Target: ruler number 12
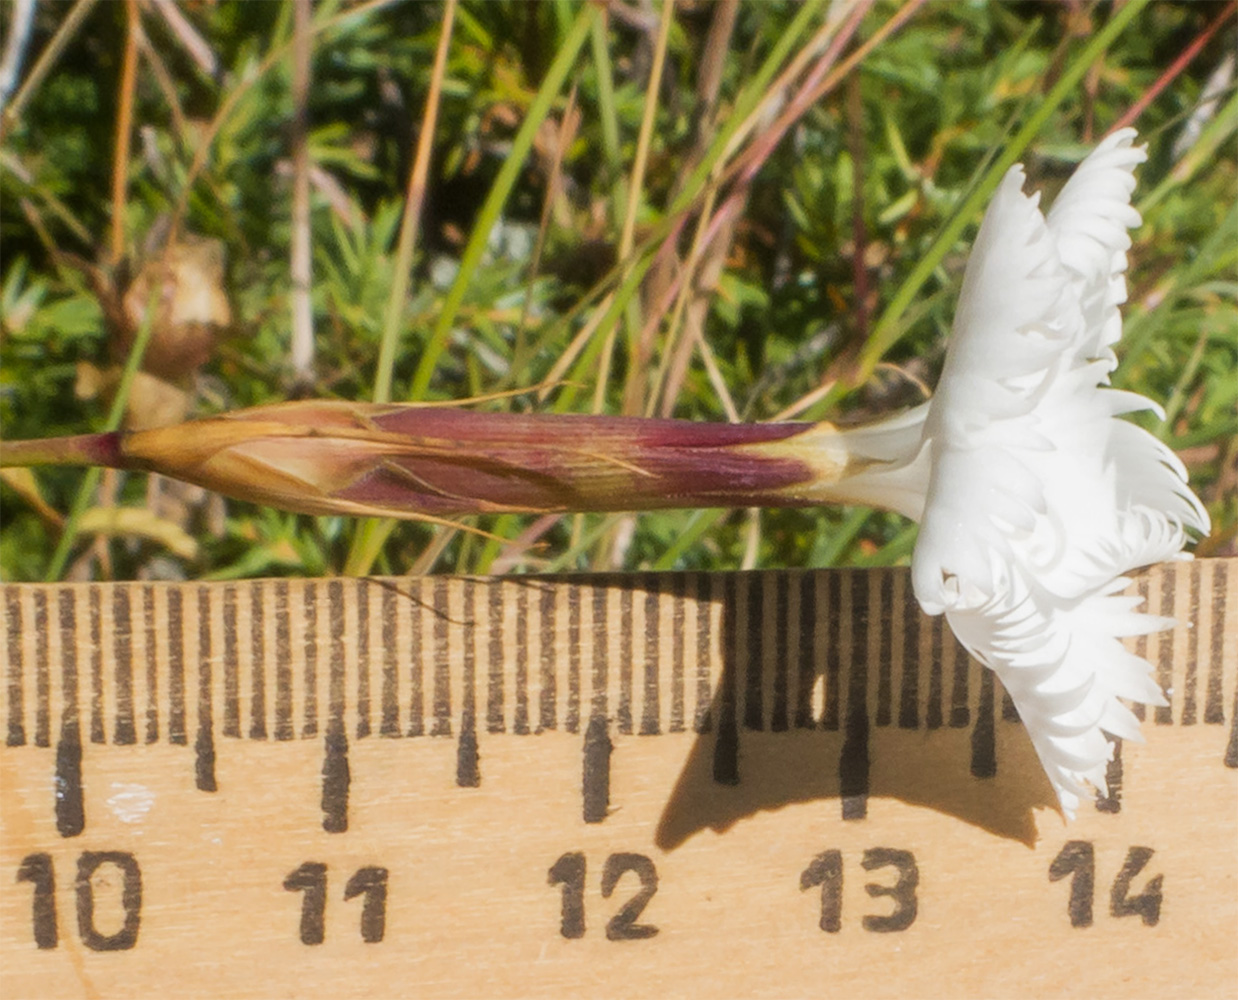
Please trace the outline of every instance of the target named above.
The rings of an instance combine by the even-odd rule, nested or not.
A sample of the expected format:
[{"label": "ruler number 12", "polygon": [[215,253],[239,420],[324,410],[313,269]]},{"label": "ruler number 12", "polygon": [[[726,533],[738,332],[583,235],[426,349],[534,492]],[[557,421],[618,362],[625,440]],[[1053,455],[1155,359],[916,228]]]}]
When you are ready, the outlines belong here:
[{"label": "ruler number 12", "polygon": [[[655,936],[659,929],[655,926],[636,922],[658,887],[658,876],[653,861],[645,855],[633,853],[613,853],[607,858],[603,870],[601,892],[603,898],[610,898],[623,875],[632,872],[639,878],[640,888],[606,924],[606,937],[612,941],[645,939]],[[586,870],[586,860],[583,852],[569,852],[560,856],[548,872],[548,885],[561,885],[561,935],[568,939],[583,938],[585,931],[584,895]]]}]

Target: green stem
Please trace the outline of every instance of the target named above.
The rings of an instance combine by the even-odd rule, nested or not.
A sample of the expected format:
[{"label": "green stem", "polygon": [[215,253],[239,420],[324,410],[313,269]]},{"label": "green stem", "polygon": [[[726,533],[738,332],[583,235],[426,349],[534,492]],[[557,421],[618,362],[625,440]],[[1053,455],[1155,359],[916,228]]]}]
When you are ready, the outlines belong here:
[{"label": "green stem", "polygon": [[370,573],[387,540],[396,526],[396,521],[390,518],[365,518],[358,527],[353,537],[342,573],[347,576],[364,576]]},{"label": "green stem", "polygon": [[1201,168],[1216,163],[1219,152],[1238,129],[1238,92],[1235,92],[1200,134],[1198,139],[1190,149],[1153,190],[1135,206],[1141,215],[1145,216],[1170,193],[1191,181]]},{"label": "green stem", "polygon": [[[1149,346],[1160,324],[1153,321],[1168,317],[1179,301],[1214,270],[1222,270],[1234,244],[1234,234],[1238,229],[1238,204],[1235,204],[1196,253],[1193,259],[1184,269],[1174,272],[1165,286],[1159,289],[1159,302],[1154,310],[1133,313],[1125,322],[1123,336],[1123,358],[1126,371],[1132,370],[1133,364]],[[1121,386],[1126,375],[1119,374],[1117,381]]]},{"label": "green stem", "polygon": [[679,558],[730,513],[729,509],[710,508],[694,510],[677,533],[673,542],[655,561],[652,568],[656,571],[664,571],[676,568]]},{"label": "green stem", "polygon": [[[481,261],[490,235],[520,174],[539,128],[549,113],[597,15],[593,5],[586,5],[580,12],[527,112],[525,119],[512,144],[512,148],[483,205],[461,259],[460,267],[440,311],[438,319],[415,370],[409,398],[415,400],[424,397],[441,355],[444,350],[467,289]],[[371,519],[364,522],[354,536],[343,572],[349,575],[364,575],[369,572],[395,526],[390,519]]]}]

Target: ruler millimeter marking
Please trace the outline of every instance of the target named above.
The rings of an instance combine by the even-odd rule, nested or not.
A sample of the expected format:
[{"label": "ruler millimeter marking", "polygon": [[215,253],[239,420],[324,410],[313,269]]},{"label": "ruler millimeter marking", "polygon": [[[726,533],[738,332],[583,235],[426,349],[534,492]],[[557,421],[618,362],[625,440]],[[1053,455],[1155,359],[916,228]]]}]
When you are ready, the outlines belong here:
[{"label": "ruler millimeter marking", "polygon": [[504,579],[331,580],[3,587],[0,591],[0,936],[5,991],[20,996],[152,996],[225,997],[815,995],[824,981],[863,996],[1107,995],[1133,981],[1146,995],[1231,996],[1238,973],[1231,932],[1238,915],[1238,603],[1238,559],[1155,567],[1132,582],[1152,612],[1177,618],[1176,630],[1131,641],[1169,692],[1169,707],[1145,712],[1146,746],[1117,745],[1106,796],[1065,826],[1028,738],[994,676],[968,660],[942,621],[920,615],[903,570],[648,575]]},{"label": "ruler millimeter marking", "polygon": [[[241,583],[5,585],[2,705],[7,747],[56,747],[53,807],[63,837],[82,834],[88,815],[81,760],[90,747],[166,743],[191,749],[194,783],[201,792],[217,792],[216,758],[231,741],[320,741],[322,829],[347,831],[352,747],[362,740],[454,739],[457,787],[476,788],[486,779],[481,747],[490,739],[558,731],[581,737],[581,815],[586,823],[603,823],[611,809],[610,766],[617,739],[691,731],[712,736],[711,778],[722,786],[742,782],[745,734],[817,731],[838,734],[837,779],[842,818],[862,819],[868,810],[873,733],[890,728],[927,732],[958,729],[970,732],[969,774],[978,781],[998,774],[997,728],[1018,723],[1017,714],[992,674],[971,660],[939,618],[925,618],[916,607],[905,569],[567,576],[562,577],[268,580]],[[1182,629],[1137,639],[1135,651],[1150,658],[1171,704],[1149,712],[1152,726],[1230,725],[1223,764],[1238,768],[1238,694],[1234,679],[1238,560],[1205,560],[1155,567],[1134,582],[1149,612],[1179,618]],[[1109,795],[1095,805],[1103,812],[1120,811],[1123,774],[1120,746],[1109,768]]]}]

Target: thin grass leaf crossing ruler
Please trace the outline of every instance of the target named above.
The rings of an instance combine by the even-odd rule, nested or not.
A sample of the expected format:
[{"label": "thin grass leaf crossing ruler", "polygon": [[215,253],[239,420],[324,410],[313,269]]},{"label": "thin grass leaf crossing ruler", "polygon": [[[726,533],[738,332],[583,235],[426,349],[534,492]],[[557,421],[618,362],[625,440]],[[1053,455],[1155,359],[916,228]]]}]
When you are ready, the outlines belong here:
[{"label": "thin grass leaf crossing ruler", "polygon": [[0,804],[3,823],[0,962],[7,997],[229,997],[818,995],[825,986],[867,996],[1233,996],[1238,977],[1238,559],[1158,566],[1133,581],[1151,612],[1176,617],[1177,629],[1130,642],[1152,662],[1171,704],[1145,713],[1146,744],[1117,746],[1106,795],[1065,826],[1027,736],[993,674],[972,662],[941,621],[920,615],[904,569],[551,577],[281,580],[203,584],[8,585],[2,588]]}]

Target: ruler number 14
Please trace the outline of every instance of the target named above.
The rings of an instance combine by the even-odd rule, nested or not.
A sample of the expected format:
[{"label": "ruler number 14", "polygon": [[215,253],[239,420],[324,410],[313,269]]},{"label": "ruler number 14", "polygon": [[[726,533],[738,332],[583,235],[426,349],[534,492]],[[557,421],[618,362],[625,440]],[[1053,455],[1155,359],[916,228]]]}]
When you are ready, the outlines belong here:
[{"label": "ruler number 14", "polygon": [[[1072,927],[1081,928],[1092,926],[1095,876],[1095,846],[1089,841],[1073,840],[1067,842],[1053,860],[1049,869],[1049,878],[1053,883],[1070,876],[1070,890],[1067,909]],[[1130,895],[1131,883],[1143,870],[1154,854],[1153,848],[1135,846],[1128,849],[1124,864],[1114,880],[1110,894],[1110,916],[1117,917],[1140,915],[1145,926],[1154,926],[1159,922],[1164,876],[1159,874],[1149,879],[1143,893]]]}]

